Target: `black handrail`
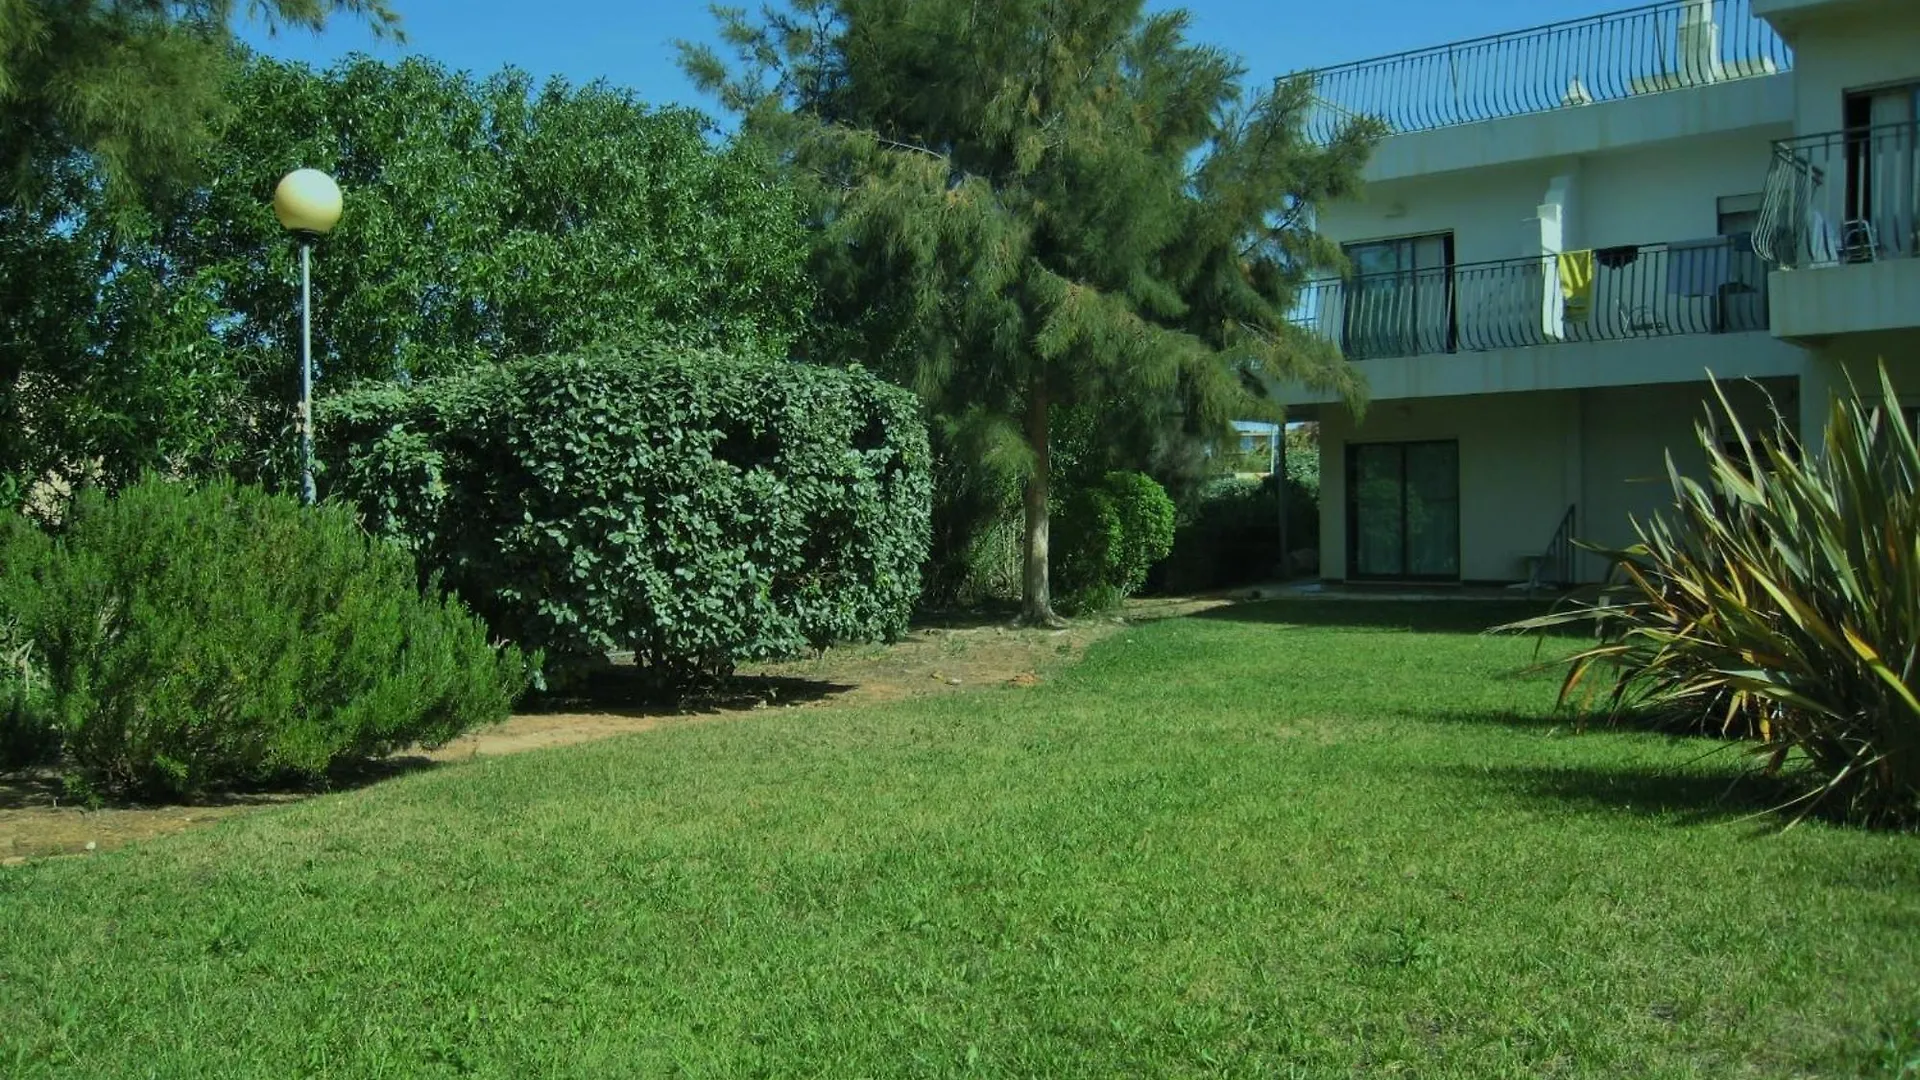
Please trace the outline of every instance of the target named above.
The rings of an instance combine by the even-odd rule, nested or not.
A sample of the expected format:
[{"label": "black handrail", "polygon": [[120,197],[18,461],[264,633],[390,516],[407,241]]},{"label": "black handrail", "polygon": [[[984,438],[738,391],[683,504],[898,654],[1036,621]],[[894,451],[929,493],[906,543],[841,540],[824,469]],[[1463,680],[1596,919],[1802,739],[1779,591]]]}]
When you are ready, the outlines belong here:
[{"label": "black handrail", "polygon": [[1794,62],[1791,49],[1766,21],[1752,14],[1751,0],[1669,0],[1651,5],[1350,63],[1304,73],[1314,82],[1316,101],[1305,126],[1310,139],[1328,142],[1355,116],[1373,116],[1396,132],[1418,131],[1788,71]]},{"label": "black handrail", "polygon": [[1756,251],[1776,266],[1793,269],[1846,263],[1920,257],[1920,124],[1906,122],[1815,134],[1776,141],[1760,221],[1754,237]]},{"label": "black handrail", "polygon": [[1563,343],[1766,330],[1769,318],[1765,267],[1745,238],[1735,236],[1687,244],[1661,243],[1356,276],[1307,283],[1296,300],[1294,323],[1338,343],[1348,359],[1361,360],[1502,349]]},{"label": "black handrail", "polygon": [[1546,550],[1537,566],[1530,587],[1545,584],[1566,587],[1575,583],[1575,566],[1576,546],[1574,541],[1577,513],[1576,505],[1569,505],[1548,544]]}]

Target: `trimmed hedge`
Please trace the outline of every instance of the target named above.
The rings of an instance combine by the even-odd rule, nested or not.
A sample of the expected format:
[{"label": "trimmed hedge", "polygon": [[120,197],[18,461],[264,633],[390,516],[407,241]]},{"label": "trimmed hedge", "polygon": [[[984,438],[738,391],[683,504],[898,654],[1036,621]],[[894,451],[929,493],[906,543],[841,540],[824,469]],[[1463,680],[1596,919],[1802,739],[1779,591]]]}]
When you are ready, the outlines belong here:
[{"label": "trimmed hedge", "polygon": [[673,690],[729,674],[738,661],[784,655],[838,641],[891,639],[905,632],[929,540],[930,462],[927,434],[914,396],[864,373],[708,352],[611,351],[529,359],[406,387],[380,386],[349,391],[326,402],[319,415],[327,491],[360,507],[368,527],[401,543],[486,618],[496,632],[573,669],[628,649],[660,690]]},{"label": "trimmed hedge", "polygon": [[477,725],[501,721],[530,679],[530,664],[516,648],[492,649],[482,623],[451,599],[421,592],[407,555],[368,536],[344,509],[300,507],[294,500],[222,481],[196,487],[149,478],[109,499],[96,490],[81,494],[58,535],[46,535],[16,517],[0,523],[0,616],[13,649],[0,687],[0,744],[16,764],[59,759],[76,788],[184,794],[223,784],[268,781],[287,774],[316,778],[343,760],[376,756],[417,743],[435,747]]},{"label": "trimmed hedge", "polygon": [[1082,612],[1106,609],[1140,590],[1146,581],[1149,569],[1172,550],[1175,527],[1175,505],[1155,480],[1139,472],[1116,471],[1106,474],[1099,483],[1073,490],[1064,501],[1053,529],[1058,537],[1056,574],[1063,606],[1071,611]]}]

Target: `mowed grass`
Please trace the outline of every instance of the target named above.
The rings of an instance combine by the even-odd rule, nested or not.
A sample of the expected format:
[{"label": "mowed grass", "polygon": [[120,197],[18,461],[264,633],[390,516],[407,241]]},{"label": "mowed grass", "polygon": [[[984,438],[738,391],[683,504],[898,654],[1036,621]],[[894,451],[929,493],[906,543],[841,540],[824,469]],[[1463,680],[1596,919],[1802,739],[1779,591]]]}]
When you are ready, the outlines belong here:
[{"label": "mowed grass", "polygon": [[96,1077],[781,1077],[1050,1076],[1784,1077],[1898,1070],[1920,1007],[1920,837],[1751,820],[1772,792],[1738,779],[1745,764],[1715,744],[1634,732],[1575,732],[1552,715],[1553,675],[1521,675],[1534,643],[1461,632],[1516,613],[1510,608],[1320,603],[1242,607],[1123,632],[1047,685],[866,709],[795,709],[447,768],[257,814],[94,859],[50,861],[0,873],[0,1075]]}]

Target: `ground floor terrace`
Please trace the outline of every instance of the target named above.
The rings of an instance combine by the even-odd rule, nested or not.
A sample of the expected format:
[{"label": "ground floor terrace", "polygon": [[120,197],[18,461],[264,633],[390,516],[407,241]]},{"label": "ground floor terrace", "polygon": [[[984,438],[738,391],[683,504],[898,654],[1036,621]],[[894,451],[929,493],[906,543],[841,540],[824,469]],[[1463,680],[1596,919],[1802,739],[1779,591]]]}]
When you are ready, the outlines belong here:
[{"label": "ground floor terrace", "polygon": [[[1708,461],[1696,428],[1720,413],[1704,369],[1699,380],[1376,398],[1362,411],[1329,404],[1311,410],[1321,427],[1320,578],[1333,581],[1450,584],[1500,584],[1536,580],[1573,584],[1597,581],[1607,572],[1604,560],[1569,543],[1573,538],[1613,547],[1634,542],[1634,525],[1673,503],[1668,461],[1682,474],[1700,478]],[[1753,435],[1772,430],[1775,410],[1804,442],[1818,442],[1832,395],[1853,386],[1875,390],[1883,356],[1895,383],[1898,413],[1912,425],[1920,408],[1920,351],[1896,340],[1813,343],[1797,371],[1719,379],[1733,411]],[[1725,447],[1737,441],[1723,421],[1712,436]],[[1311,544],[1314,538],[1289,538],[1294,549]]]}]

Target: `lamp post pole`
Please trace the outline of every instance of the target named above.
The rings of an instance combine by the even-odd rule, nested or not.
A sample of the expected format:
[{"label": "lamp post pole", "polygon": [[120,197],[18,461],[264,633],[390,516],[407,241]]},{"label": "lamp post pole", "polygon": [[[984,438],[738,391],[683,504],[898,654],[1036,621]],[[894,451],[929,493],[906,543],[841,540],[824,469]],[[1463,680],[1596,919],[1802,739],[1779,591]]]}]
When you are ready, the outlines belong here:
[{"label": "lamp post pole", "polygon": [[305,504],[311,507],[318,500],[313,468],[312,352],[311,329],[311,253],[314,239],[308,235],[300,235],[298,239],[301,275],[301,397],[299,409],[299,421],[302,461],[302,497]]},{"label": "lamp post pole", "polygon": [[275,190],[273,202],[277,219],[293,236],[300,251],[300,395],[296,418],[301,458],[301,498],[308,507],[318,502],[314,471],[314,442],[311,277],[312,247],[340,220],[342,205],[339,188],[331,177],[315,169],[298,169],[282,178]]}]

